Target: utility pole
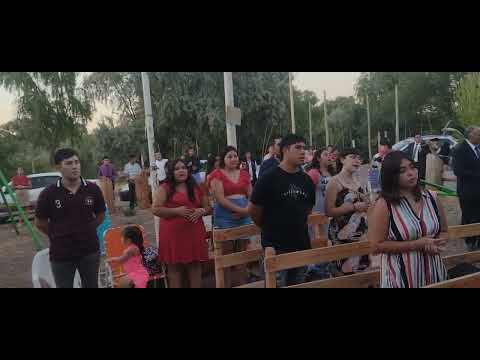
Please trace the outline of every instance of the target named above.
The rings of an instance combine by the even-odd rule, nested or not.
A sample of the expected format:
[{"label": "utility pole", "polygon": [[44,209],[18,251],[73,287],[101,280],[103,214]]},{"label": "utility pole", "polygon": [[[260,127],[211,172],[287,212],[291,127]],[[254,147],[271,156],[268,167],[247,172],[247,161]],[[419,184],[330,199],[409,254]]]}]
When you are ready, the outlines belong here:
[{"label": "utility pole", "polygon": [[324,119],[325,127],[326,143],[326,147],[330,145],[329,133],[328,124],[328,120],[327,103],[326,90],[324,90]]},{"label": "utility pole", "polygon": [[[157,173],[154,166],[156,164],[155,160],[154,149],[155,140],[154,136],[153,119],[153,115],[151,101],[150,83],[148,73],[143,71],[141,74],[143,89],[144,104],[145,114],[145,121],[147,136],[148,149],[149,153],[150,171],[150,176],[152,187],[152,199],[154,194],[158,187],[157,180]],[[157,246],[158,248],[158,243],[160,227],[160,217],[154,216],[155,237],[157,240]]]},{"label": "utility pole", "polygon": [[157,187],[157,179],[156,170],[154,170],[155,158],[155,154],[154,147],[155,141],[153,123],[153,115],[151,101],[150,84],[149,77],[147,72],[141,72],[142,80],[144,101],[145,115],[145,121],[147,136],[148,149],[149,153],[150,173],[150,177],[152,185],[152,192],[156,191]]},{"label": "utility pole", "polygon": [[372,157],[371,138],[371,120],[370,116],[369,97],[367,93],[366,98],[367,115],[368,133],[368,142],[369,158],[371,161]]},{"label": "utility pole", "polygon": [[291,113],[292,133],[295,134],[296,132],[295,114],[294,111],[294,102],[293,91],[292,76],[290,71],[289,73],[289,78],[290,98],[290,103]]},{"label": "utility pole", "polygon": [[[225,96],[225,100],[226,110],[229,107],[233,108],[234,106],[233,80],[232,72],[224,72],[224,82]],[[228,146],[232,146],[237,148],[236,127],[237,126],[229,122],[230,119],[226,118],[227,143]],[[227,115],[227,110],[226,113]]]},{"label": "utility pole", "polygon": [[309,133],[310,147],[314,146],[313,145],[312,127],[312,117],[311,108],[311,104],[309,101]]},{"label": "utility pole", "polygon": [[395,86],[395,102],[396,120],[396,142],[397,144],[400,140],[399,120],[399,111],[398,92],[398,83],[396,83]]}]

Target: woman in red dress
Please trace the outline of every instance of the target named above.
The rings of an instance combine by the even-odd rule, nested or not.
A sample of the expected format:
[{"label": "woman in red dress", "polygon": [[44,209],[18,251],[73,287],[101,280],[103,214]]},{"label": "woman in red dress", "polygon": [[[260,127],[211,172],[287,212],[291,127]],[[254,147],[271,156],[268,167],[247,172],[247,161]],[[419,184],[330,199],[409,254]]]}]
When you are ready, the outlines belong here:
[{"label": "woman in red dress", "polygon": [[185,162],[181,159],[169,163],[167,180],[156,192],[153,205],[153,214],[160,217],[159,246],[159,260],[168,266],[168,274],[169,288],[182,288],[184,283],[188,282],[190,288],[201,288],[201,263],[208,260],[207,236],[202,218],[210,212],[207,195],[195,181],[189,172]]}]

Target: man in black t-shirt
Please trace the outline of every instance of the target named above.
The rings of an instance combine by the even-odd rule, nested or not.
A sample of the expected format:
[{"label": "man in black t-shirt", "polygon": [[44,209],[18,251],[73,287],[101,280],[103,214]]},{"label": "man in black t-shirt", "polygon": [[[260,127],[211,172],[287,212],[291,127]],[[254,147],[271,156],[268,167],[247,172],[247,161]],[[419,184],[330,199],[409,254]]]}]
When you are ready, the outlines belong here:
[{"label": "man in black t-shirt", "polygon": [[[287,253],[306,250],[311,248],[307,222],[308,218],[315,204],[315,187],[310,177],[298,169],[305,161],[305,138],[291,134],[283,138],[280,144],[281,162],[277,167],[266,173],[258,181],[253,191],[249,208],[249,213],[252,219],[262,230],[262,248],[273,247],[277,254]],[[279,287],[293,285],[304,281],[305,268],[297,268],[278,273],[277,283]]]}]

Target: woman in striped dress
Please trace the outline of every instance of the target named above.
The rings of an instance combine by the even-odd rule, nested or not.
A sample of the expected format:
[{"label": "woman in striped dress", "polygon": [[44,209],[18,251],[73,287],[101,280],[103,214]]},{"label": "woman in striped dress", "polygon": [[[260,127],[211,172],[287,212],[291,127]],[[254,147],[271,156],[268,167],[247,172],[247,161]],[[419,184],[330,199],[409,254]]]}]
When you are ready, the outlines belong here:
[{"label": "woman in striped dress", "polygon": [[441,204],[437,200],[435,193],[427,190],[422,190],[419,184],[418,173],[413,161],[403,152],[397,151],[391,153],[385,158],[381,172],[382,191],[379,199],[370,215],[368,235],[369,240],[376,253],[381,254],[381,288],[418,288],[447,280],[447,272],[440,254],[445,250],[448,237],[446,217]]}]

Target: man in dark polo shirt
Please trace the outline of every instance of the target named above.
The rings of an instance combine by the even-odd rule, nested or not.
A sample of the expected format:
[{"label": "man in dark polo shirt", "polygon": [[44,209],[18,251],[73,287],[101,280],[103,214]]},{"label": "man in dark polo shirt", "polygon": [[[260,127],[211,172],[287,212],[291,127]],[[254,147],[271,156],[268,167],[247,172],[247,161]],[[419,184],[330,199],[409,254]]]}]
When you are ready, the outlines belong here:
[{"label": "man in dark polo shirt", "polygon": [[55,155],[55,163],[62,176],[57,182],[44,189],[40,195],[37,203],[35,223],[38,229],[49,237],[50,243],[50,256],[52,271],[56,284],[58,288],[72,288],[76,270],[78,270],[81,278],[83,288],[98,288],[99,250],[96,229],[103,221],[106,208],[102,193],[96,184],[85,181],[81,176],[81,167],[79,157],[75,150],[69,149],[59,149]]}]

